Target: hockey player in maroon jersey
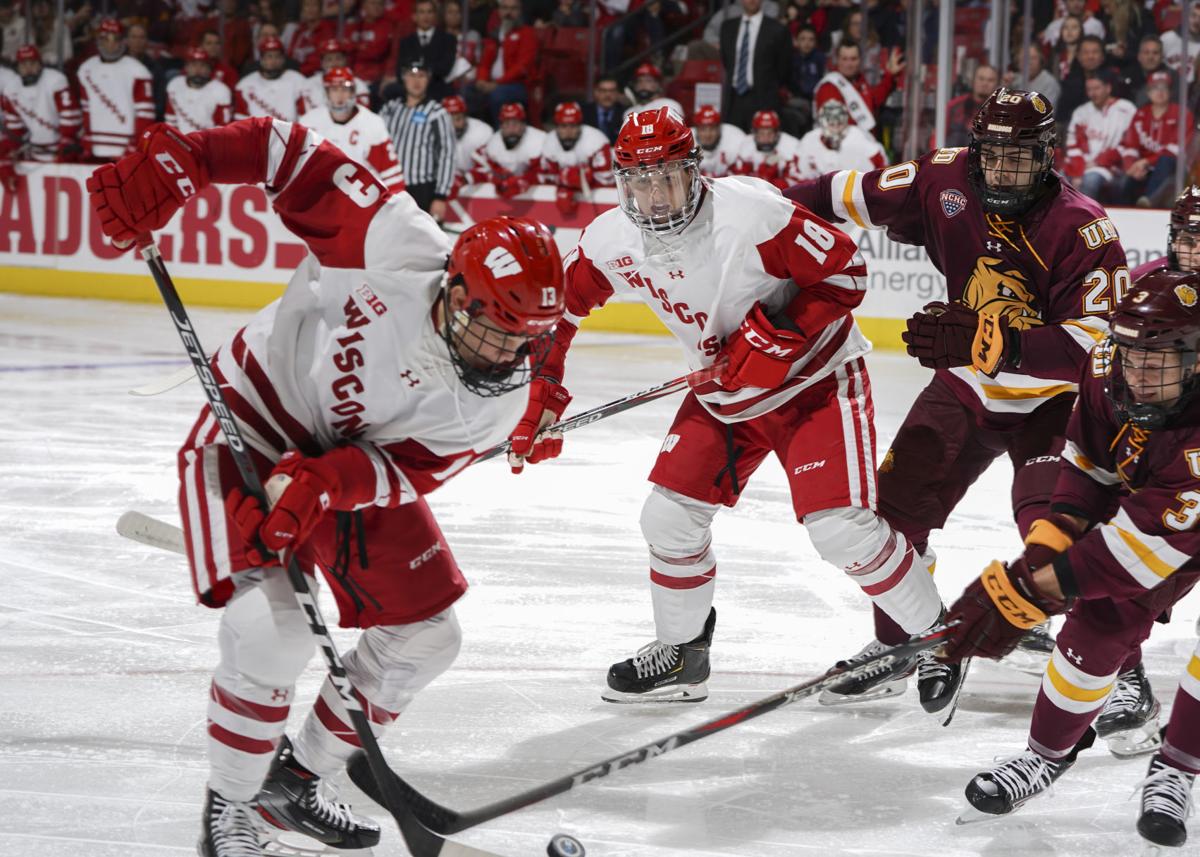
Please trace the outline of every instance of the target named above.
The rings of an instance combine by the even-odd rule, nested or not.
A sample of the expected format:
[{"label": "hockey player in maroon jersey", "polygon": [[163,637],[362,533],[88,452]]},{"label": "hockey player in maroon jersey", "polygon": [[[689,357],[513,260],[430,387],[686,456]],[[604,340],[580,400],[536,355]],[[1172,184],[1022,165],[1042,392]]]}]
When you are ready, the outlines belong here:
[{"label": "hockey player in maroon jersey", "polygon": [[[1200,401],[1200,273],[1157,270],[1138,279],[1110,317],[1111,335],[1093,349],[1081,372],[1080,393],[1069,424],[1052,500],[1046,515],[1031,524],[1024,553],[1010,564],[994,561],[951,607],[949,621],[959,620],[941,654],[951,661],[974,655],[997,658],[1011,650],[1025,630],[1050,615],[1067,613],[1038,694],[1025,751],[976,776],[965,789],[970,805],[986,814],[1006,814],[1047,789],[1095,739],[1090,727],[1123,664],[1149,634],[1156,619],[1188,593],[1200,577]],[[1182,845],[1192,779],[1200,770],[1200,659],[1193,659],[1180,689],[1160,753],[1151,762],[1138,831],[1160,845]]]},{"label": "hockey player in maroon jersey", "polygon": [[[1102,208],[1070,186],[1054,171],[1055,123],[1053,106],[1039,93],[1001,88],[987,99],[974,120],[968,149],[937,149],[915,160],[872,172],[839,171],[791,188],[784,193],[824,217],[870,229],[886,229],[892,241],[923,246],[947,282],[947,300],[929,304],[907,321],[907,352],[936,372],[911,409],[879,468],[880,512],[911,540],[932,569],[931,531],[940,528],[969,487],[997,457],[1007,453],[1013,465],[1012,512],[1023,538],[1033,521],[1045,516],[1080,369],[1091,347],[1107,333],[1106,317],[1131,281],[1118,234]],[[839,693],[825,692],[821,701],[832,703],[903,691],[902,676],[913,666],[899,663],[884,683],[877,675]],[[876,638],[859,654],[866,655],[907,639],[905,634],[876,609]]]},{"label": "hockey player in maroon jersey", "polygon": [[262,184],[285,225],[308,245],[309,252],[279,300],[264,308],[213,355],[211,365],[273,501],[269,513],[242,495],[237,471],[210,407],[205,407],[179,453],[180,503],[195,593],[203,605],[222,609],[218,635],[220,655],[207,702],[209,776],[200,847],[203,857],[260,857],[260,822],[303,833],[336,848],[369,848],[379,841],[380,827],[326,796],[320,782],[339,771],[359,744],[337,692],[328,679],[292,743],[284,734],[296,680],[314,651],[314,639],[275,556],[287,550],[308,570],[319,566],[337,601],[343,626],[364,629],[344,665],[373,728],[380,732],[455,659],[462,638],[453,606],[468,587],[425,500],[425,496],[506,437],[527,409],[529,381],[563,308],[563,264],[547,227],[518,217],[485,219],[451,242],[408,193],[390,194],[368,170],[302,125],[258,117],[186,136],[160,124],[143,137],[142,150],[96,172],[87,184],[104,233],[122,243],[165,224],[185,199],[212,183]]},{"label": "hockey player in maroon jersey", "polygon": [[[723,364],[718,378],[693,389],[682,402],[649,477],[653,487],[639,518],[647,545],[656,640],[610,668],[603,698],[617,703],[696,702],[706,699],[716,612],[712,609],[717,565],[710,527],[721,506],[735,506],[746,483],[768,455],[774,454],[788,474],[793,510],[823,560],[841,570],[908,633],[920,633],[938,622],[943,610],[936,589],[907,539],[876,514],[873,402],[864,357],[869,347],[851,315],[865,294],[865,266],[852,240],[760,179],[742,176],[702,179],[699,152],[691,130],[666,107],[630,115],[613,147],[619,206],[596,217],[567,261],[567,311],[541,375],[534,383],[528,411],[512,436],[514,469],[559,454],[563,438],[541,430],[565,409],[571,398],[561,383],[567,353],[580,320],[619,292],[641,297],[678,339],[692,371]],[[945,724],[953,714],[959,674],[928,658],[922,660],[924,708]]]}]

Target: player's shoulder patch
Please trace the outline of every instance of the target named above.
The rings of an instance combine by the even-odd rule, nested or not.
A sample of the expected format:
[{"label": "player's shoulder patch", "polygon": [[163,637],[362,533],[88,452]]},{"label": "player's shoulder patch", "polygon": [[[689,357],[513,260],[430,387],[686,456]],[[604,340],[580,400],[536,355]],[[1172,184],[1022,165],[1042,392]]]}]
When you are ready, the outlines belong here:
[{"label": "player's shoulder patch", "polygon": [[1086,247],[1090,250],[1098,250],[1104,245],[1112,242],[1119,241],[1119,235],[1115,226],[1108,216],[1104,216],[1092,220],[1077,228],[1077,232],[1083,240]]},{"label": "player's shoulder patch", "polygon": [[960,156],[965,157],[966,147],[945,147],[934,150],[929,157],[929,163],[933,165],[949,165],[954,163]]}]

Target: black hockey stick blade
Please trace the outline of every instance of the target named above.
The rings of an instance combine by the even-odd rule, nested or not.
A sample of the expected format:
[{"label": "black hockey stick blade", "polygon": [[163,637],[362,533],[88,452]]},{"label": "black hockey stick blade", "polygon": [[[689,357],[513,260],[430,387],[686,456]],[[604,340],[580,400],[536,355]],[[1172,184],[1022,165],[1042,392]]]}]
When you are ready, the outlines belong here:
[{"label": "black hockey stick blade", "polygon": [[462,831],[563,793],[577,786],[606,776],[620,769],[641,763],[779,708],[837,686],[846,680],[871,674],[895,661],[935,647],[944,641],[951,626],[942,625],[911,641],[888,649],[850,668],[833,668],[824,674],[728,713],[721,717],[684,730],[535,787],[516,795],[463,813],[441,805],[423,795],[400,777],[391,772],[388,795],[381,794],[365,757],[360,753],[350,759],[348,770],[351,780],[367,795],[383,806],[381,798],[404,801],[419,822],[436,833],[446,835]]}]

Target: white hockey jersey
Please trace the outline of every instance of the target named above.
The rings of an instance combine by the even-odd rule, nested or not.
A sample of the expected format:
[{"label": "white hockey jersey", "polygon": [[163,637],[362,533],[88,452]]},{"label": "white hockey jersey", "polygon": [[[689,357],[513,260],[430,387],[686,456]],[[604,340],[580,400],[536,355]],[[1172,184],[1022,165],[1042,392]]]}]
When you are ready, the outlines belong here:
[{"label": "white hockey jersey", "polygon": [[484,154],[493,173],[506,173],[516,176],[528,175],[535,181],[547,132],[528,126],[523,136],[516,146],[511,150],[506,147],[499,131],[495,131],[489,139],[484,149]]},{"label": "white hockey jersey", "polygon": [[730,173],[737,175],[752,175],[764,179],[782,189],[797,183],[799,172],[800,140],[791,135],[781,131],[775,150],[770,152],[761,152],[757,149],[753,135],[747,134],[739,148],[737,157]]},{"label": "white hockey jersey", "polygon": [[1177,30],[1173,29],[1161,33],[1162,50],[1165,64],[1174,71],[1179,72],[1181,66],[1186,65],[1188,84],[1194,80],[1196,60],[1200,57],[1200,40],[1189,36],[1188,49],[1188,62],[1183,63],[1183,54],[1182,41]]},{"label": "white hockey jersey", "polygon": [[240,79],[235,88],[235,119],[256,116],[266,116],[287,121],[295,121],[302,111],[303,96],[306,80],[299,72],[286,68],[278,78],[268,79],[257,71]]},{"label": "white hockey jersey", "polygon": [[459,187],[479,181],[479,174],[488,170],[487,159],[485,149],[494,132],[493,128],[485,122],[468,116],[466,127],[461,137],[457,138],[455,149],[456,169],[455,186]]},{"label": "white hockey jersey", "polygon": [[177,75],[166,86],[166,100],[165,121],[187,133],[228,124],[232,120],[233,106],[232,92],[227,85],[215,79],[210,79],[203,87],[195,88],[189,85],[184,75]]},{"label": "white hockey jersey", "polygon": [[564,150],[557,134],[552,131],[545,133],[541,156],[541,183],[553,185],[562,184],[561,180],[564,169],[576,168],[579,175],[579,184],[566,183],[562,186],[580,189],[598,186],[612,186],[615,182],[612,170],[613,161],[610,144],[605,134],[593,126],[581,125],[579,138],[570,150]]},{"label": "white hockey jersey", "polygon": [[[719,140],[712,150],[706,150],[700,147],[702,157],[700,168],[702,175],[712,178],[728,175],[737,159],[741,145],[746,137],[746,133],[736,126],[728,123],[722,123]],[[693,134],[696,135],[697,129],[693,128]]]},{"label": "white hockey jersey", "polygon": [[627,120],[630,114],[636,112],[651,111],[655,111],[666,106],[679,121],[684,121],[685,115],[682,107],[680,103],[674,99],[664,96],[660,96],[649,101],[644,104],[636,104],[626,109],[623,115],[623,121]]},{"label": "white hockey jersey", "polygon": [[[324,71],[318,71],[307,78],[301,94],[302,104],[301,112],[306,113],[326,106],[327,102],[323,79]],[[370,107],[370,98],[368,85],[356,76],[354,80],[355,84],[355,100],[361,107]]]},{"label": "white hockey jersey", "polygon": [[834,150],[825,145],[818,128],[807,132],[799,141],[797,175],[799,179],[815,178],[826,173],[849,169],[866,172],[887,166],[886,155],[881,145],[872,135],[856,125],[849,125],[839,148]]},{"label": "white hockey jersey", "polygon": [[57,70],[44,67],[36,82],[26,87],[17,76],[15,84],[4,90],[4,125],[8,135],[28,145],[27,158],[50,163],[56,159],[60,145],[76,138],[82,119],[81,112],[72,95],[67,77]]},{"label": "white hockey jersey", "polygon": [[[725,423],[747,420],[771,411],[840,366],[865,354],[871,348],[856,326],[849,311],[866,296],[866,267],[854,241],[756,178],[733,176],[706,181],[707,192],[693,220],[679,235],[662,237],[644,234],[618,207],[603,212],[584,230],[577,247],[567,258],[566,314],[556,337],[556,351],[565,357],[565,347],[582,318],[616,293],[633,294],[647,303],[680,344],[691,371],[708,367],[757,301],[763,301],[769,313],[786,312],[808,336],[804,354],[793,365],[786,380],[774,390],[748,387],[731,393],[710,382],[693,389],[707,410]],[[542,371],[554,377],[563,377],[553,358]]]},{"label": "white hockey jersey", "polygon": [[9,89],[21,85],[21,80],[16,72],[4,65],[0,65],[0,98],[4,97]]},{"label": "white hockey jersey", "polygon": [[392,141],[382,120],[378,115],[364,107],[358,107],[353,116],[343,123],[335,121],[327,106],[305,113],[300,119],[300,124],[312,129],[334,144],[355,161],[368,167],[379,181],[391,192],[398,193],[405,189],[403,173],[395,152]]},{"label": "white hockey jersey", "polygon": [[83,62],[78,71],[78,77],[83,123],[82,142],[85,150],[94,158],[117,158],[131,150],[137,134],[154,122],[155,114],[151,74],[142,63],[126,54],[113,62],[106,62],[97,54]]},{"label": "white hockey jersey", "polygon": [[1096,160],[1101,153],[1116,148],[1133,120],[1137,109],[1132,102],[1125,99],[1114,99],[1102,108],[1097,108],[1089,101],[1076,108],[1071,117],[1066,137],[1067,157],[1063,170],[1067,176],[1081,177],[1086,170],[1096,170],[1111,179],[1112,173],[1108,167],[1099,165]]}]

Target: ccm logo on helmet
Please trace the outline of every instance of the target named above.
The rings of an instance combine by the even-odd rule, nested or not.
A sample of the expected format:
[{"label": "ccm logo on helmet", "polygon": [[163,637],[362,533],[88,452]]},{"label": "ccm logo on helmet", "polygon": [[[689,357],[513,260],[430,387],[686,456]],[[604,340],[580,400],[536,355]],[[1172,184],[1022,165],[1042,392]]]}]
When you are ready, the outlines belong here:
[{"label": "ccm logo on helmet", "polygon": [[485,258],[484,263],[497,279],[520,274],[523,270],[520,264],[508,249],[501,247],[494,247]]}]

